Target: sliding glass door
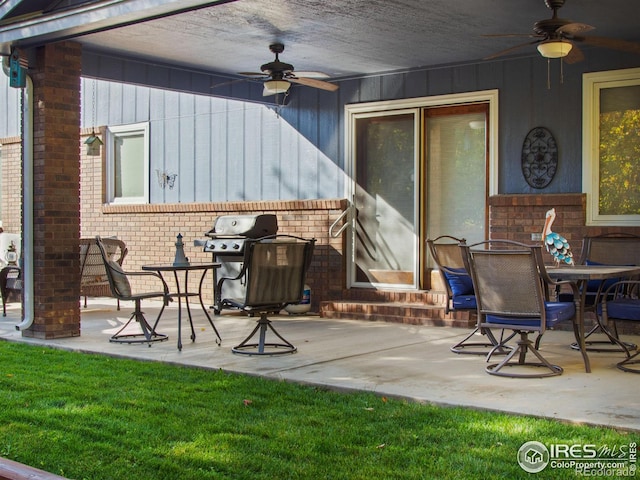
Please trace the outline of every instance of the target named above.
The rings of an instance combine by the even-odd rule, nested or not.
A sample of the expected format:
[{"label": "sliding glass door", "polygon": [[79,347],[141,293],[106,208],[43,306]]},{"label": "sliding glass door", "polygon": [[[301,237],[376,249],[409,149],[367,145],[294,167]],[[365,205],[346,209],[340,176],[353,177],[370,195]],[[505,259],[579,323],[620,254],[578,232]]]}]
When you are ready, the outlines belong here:
[{"label": "sliding glass door", "polygon": [[354,260],[352,276],[354,285],[380,284],[394,286],[416,286],[417,244],[418,237],[416,199],[417,162],[419,149],[419,110],[405,110],[383,115],[363,115],[355,117],[355,188],[354,203],[356,213],[354,229]]},{"label": "sliding glass door", "polygon": [[423,209],[427,237],[435,238],[441,235],[449,235],[465,239],[471,243],[484,240],[487,228],[488,168],[487,153],[487,120],[488,107],[485,103],[459,106],[430,108],[424,109],[425,153],[425,205]]},{"label": "sliding glass door", "polygon": [[464,94],[353,105],[347,108],[348,173],[351,180],[348,193],[353,205],[349,233],[349,287],[416,289],[430,289],[430,259],[425,247],[426,239],[444,235],[459,237],[474,242],[486,239],[488,228],[488,197],[497,190],[497,90]]}]

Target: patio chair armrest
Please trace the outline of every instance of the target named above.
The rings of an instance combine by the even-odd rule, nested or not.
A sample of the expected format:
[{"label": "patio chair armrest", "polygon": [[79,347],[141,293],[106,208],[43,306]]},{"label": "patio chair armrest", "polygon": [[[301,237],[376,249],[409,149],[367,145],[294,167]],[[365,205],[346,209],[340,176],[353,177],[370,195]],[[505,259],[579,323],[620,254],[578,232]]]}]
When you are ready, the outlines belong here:
[{"label": "patio chair armrest", "polygon": [[220,292],[222,287],[223,283],[228,280],[233,281],[238,280],[245,276],[246,272],[246,261],[243,265],[242,269],[240,271],[237,276],[233,277],[223,277],[218,280],[217,287],[217,291]]},{"label": "patio chair armrest", "polygon": [[574,298],[580,298],[581,294],[576,282],[572,280],[557,280],[553,279],[548,275],[547,271],[543,269],[541,275],[543,282],[545,291],[545,295],[549,301],[549,291],[552,286],[558,295],[558,292],[560,292],[562,286],[568,286],[571,288]]},{"label": "patio chair armrest", "polygon": [[[627,279],[625,280],[619,280],[609,285],[600,298],[602,298],[602,303],[606,303],[608,299],[612,299],[616,298],[618,293],[620,293],[622,287],[627,295],[631,290],[631,286],[635,285],[637,290],[640,289],[640,280],[634,279]],[[640,293],[636,290],[636,294]]]},{"label": "patio chair armrest", "polygon": [[161,281],[163,288],[164,295],[167,297],[171,294],[169,290],[168,285],[164,278],[161,274],[157,272],[147,271],[127,271],[123,273],[128,277],[137,276],[137,277],[146,276],[148,277],[151,276],[155,277]]}]

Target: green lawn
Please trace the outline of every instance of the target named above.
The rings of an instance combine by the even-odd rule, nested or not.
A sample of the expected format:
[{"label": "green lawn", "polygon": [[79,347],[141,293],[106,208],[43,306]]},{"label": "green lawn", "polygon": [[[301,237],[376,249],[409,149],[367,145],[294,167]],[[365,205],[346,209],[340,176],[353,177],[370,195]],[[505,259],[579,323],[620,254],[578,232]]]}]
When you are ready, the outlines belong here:
[{"label": "green lawn", "polygon": [[621,445],[637,440],[638,434],[460,408],[445,408],[377,396],[370,393],[341,393],[324,389],[217,371],[71,352],[2,341],[0,345],[0,456],[74,479],[302,479],[461,479],[576,478],[574,471],[557,469],[529,475],[518,466],[517,451],[524,442],[535,440],[543,443]]}]

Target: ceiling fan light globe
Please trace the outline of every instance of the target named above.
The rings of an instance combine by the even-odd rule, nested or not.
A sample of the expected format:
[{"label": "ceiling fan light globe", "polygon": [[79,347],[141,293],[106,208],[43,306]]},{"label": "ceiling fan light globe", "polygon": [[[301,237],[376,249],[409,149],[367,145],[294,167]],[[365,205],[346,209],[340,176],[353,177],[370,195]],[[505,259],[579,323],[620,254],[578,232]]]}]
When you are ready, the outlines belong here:
[{"label": "ceiling fan light globe", "polygon": [[572,48],[572,43],[556,40],[540,43],[537,47],[538,50],[543,57],[548,58],[561,58],[567,56],[570,52]]},{"label": "ceiling fan light globe", "polygon": [[263,96],[282,93],[286,93],[290,87],[290,82],[283,80],[269,80],[264,83],[264,89]]}]

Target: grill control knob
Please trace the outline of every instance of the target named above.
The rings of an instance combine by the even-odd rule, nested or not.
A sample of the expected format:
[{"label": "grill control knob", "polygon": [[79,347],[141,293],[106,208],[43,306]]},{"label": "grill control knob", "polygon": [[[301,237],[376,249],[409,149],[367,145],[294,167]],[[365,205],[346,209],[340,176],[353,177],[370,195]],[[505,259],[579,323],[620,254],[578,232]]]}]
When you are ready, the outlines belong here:
[{"label": "grill control knob", "polygon": [[238,243],[234,243],[232,246],[233,249],[238,250],[240,249],[240,245]]},{"label": "grill control knob", "polygon": [[226,244],[222,244],[221,243],[220,248],[223,250],[227,249],[227,245]]}]

